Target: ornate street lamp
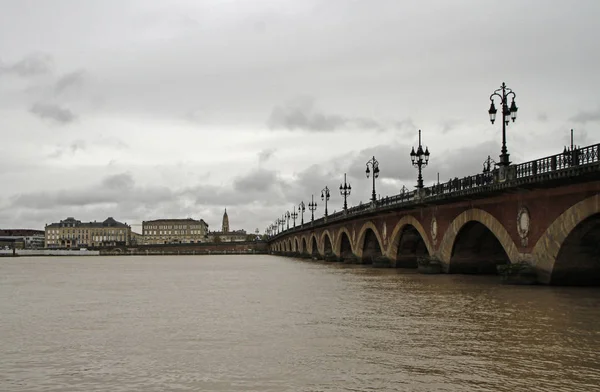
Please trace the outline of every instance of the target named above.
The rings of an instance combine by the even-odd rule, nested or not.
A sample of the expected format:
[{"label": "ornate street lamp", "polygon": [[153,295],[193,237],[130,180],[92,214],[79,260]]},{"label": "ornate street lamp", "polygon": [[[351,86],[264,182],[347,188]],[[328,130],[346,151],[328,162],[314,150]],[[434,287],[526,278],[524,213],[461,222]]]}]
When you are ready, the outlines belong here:
[{"label": "ornate street lamp", "polygon": [[406,195],[409,190],[403,183],[403,185],[401,189],[400,188],[401,200],[404,200],[406,197]]},{"label": "ornate street lamp", "polygon": [[419,143],[416,153],[414,147],[412,149],[410,155],[413,166],[418,168],[418,178],[417,187],[419,190],[423,188],[422,167],[426,167],[428,164],[429,156],[430,154],[427,147],[424,152],[421,144],[421,130],[419,130]]},{"label": "ornate street lamp", "polygon": [[311,224],[314,220],[314,211],[315,211],[317,207],[317,203],[315,202],[314,201],[314,195],[311,195],[311,201],[308,205],[308,207],[311,212]]},{"label": "ornate street lamp", "polygon": [[344,175],[344,185],[340,184],[340,193],[344,198],[344,204],[343,208],[345,212],[347,209],[347,198],[351,193],[351,186],[350,184],[346,182],[346,172]]},{"label": "ornate street lamp", "polygon": [[491,156],[488,155],[488,157],[483,163],[483,172],[485,175],[489,175],[495,167],[497,164],[492,158],[491,160]]},{"label": "ornate street lamp", "polygon": [[302,227],[304,222],[303,219],[303,215],[305,211],[305,204],[302,200],[298,207],[298,211],[301,215],[301,227]]},{"label": "ornate street lamp", "polygon": [[321,197],[322,201],[325,201],[325,217],[329,216],[328,215],[327,203],[330,198],[330,193],[328,187],[326,186],[321,192]]},{"label": "ornate street lamp", "polygon": [[290,216],[292,217],[293,221],[293,226],[295,229],[295,223],[297,216],[298,218],[298,213],[295,211],[295,207],[293,207],[292,211],[293,211]]},{"label": "ornate street lamp", "polygon": [[289,230],[289,223],[290,217],[290,213],[288,210],[285,215],[287,226],[286,230]]},{"label": "ornate street lamp", "polygon": [[[496,116],[497,110],[494,104],[493,98],[496,97],[500,98],[500,102],[502,109],[502,145],[499,166],[510,166],[509,156],[506,145],[506,127],[512,118],[513,123],[517,117],[517,113],[518,109],[515,102],[516,94],[509,88],[503,82],[500,88],[494,91],[490,97],[491,105],[488,111],[491,123],[494,124]],[[512,96],[512,102],[509,109],[508,102],[509,96]]]},{"label": "ornate street lamp", "polygon": [[577,164],[578,159],[577,154],[577,150],[578,148],[575,144],[574,146],[573,129],[571,129],[570,138],[570,147],[564,147],[563,155],[565,159],[566,163],[570,165]]},{"label": "ornate street lamp", "polygon": [[379,172],[379,164],[373,155],[373,158],[366,163],[366,177],[369,178],[371,171],[369,166],[372,166],[371,167],[373,174],[372,179],[373,177],[373,182],[372,197],[371,199],[374,204],[376,201],[375,183],[375,179],[378,178]]}]

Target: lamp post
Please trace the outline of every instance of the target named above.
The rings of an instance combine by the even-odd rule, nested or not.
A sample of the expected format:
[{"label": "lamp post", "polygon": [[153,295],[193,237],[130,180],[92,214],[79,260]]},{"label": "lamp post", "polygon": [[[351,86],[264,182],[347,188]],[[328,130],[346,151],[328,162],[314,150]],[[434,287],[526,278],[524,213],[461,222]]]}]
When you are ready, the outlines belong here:
[{"label": "lamp post", "polygon": [[286,221],[286,230],[289,230],[289,223],[290,217],[290,213],[288,210],[285,215]]},{"label": "lamp post", "polygon": [[424,152],[421,144],[421,130],[419,130],[419,143],[416,153],[414,147],[412,149],[410,154],[412,163],[414,167],[418,168],[418,176],[417,187],[420,191],[423,187],[422,168],[428,165],[429,156],[430,154],[427,147]]},{"label": "lamp post", "polygon": [[281,228],[281,232],[284,232],[285,230],[285,220],[286,222],[285,215],[286,215],[285,212],[282,216],[282,218],[280,220]]},{"label": "lamp post", "polygon": [[295,207],[293,207],[292,211],[293,211],[290,216],[292,217],[293,221],[293,228],[295,228],[295,223],[297,216],[298,218],[298,214],[295,210]]},{"label": "lamp post", "polygon": [[578,162],[577,150],[578,148],[574,143],[573,133],[573,129],[571,129],[570,138],[570,147],[564,147],[563,155],[567,164],[570,165],[577,164]]},{"label": "lamp post", "polygon": [[329,216],[328,215],[327,203],[330,198],[330,192],[327,186],[321,191],[321,197],[322,201],[325,201],[325,217]]},{"label": "lamp post", "polygon": [[308,205],[308,207],[311,212],[311,224],[314,220],[314,211],[315,211],[317,207],[317,203],[314,202],[314,195],[311,195],[311,201]]},{"label": "lamp post", "polygon": [[483,173],[487,175],[489,175],[497,164],[492,158],[491,160],[491,156],[488,155],[488,157],[483,163]]},{"label": "lamp post", "polygon": [[[491,94],[490,99],[491,103],[490,108],[488,111],[491,123],[494,124],[497,110],[494,104],[494,97],[500,98],[500,102],[502,109],[502,145],[499,166],[510,166],[509,156],[506,145],[506,127],[512,118],[513,123],[517,117],[517,113],[518,109],[515,102],[516,94],[509,88],[503,82],[500,88],[496,90]],[[509,109],[508,100],[509,96],[512,96],[512,102]]]},{"label": "lamp post", "polygon": [[298,211],[301,215],[301,228],[304,224],[303,217],[305,210],[305,205],[303,201],[302,200],[298,207]]},{"label": "lamp post", "polygon": [[366,177],[369,178],[371,172],[370,167],[371,167],[373,174],[372,176],[373,180],[372,198],[371,199],[374,204],[376,202],[375,181],[379,174],[379,164],[375,157],[373,156],[371,160],[369,160],[366,164]]},{"label": "lamp post", "polygon": [[340,193],[344,198],[344,203],[343,210],[347,212],[347,198],[351,193],[351,186],[346,180],[346,172],[344,175],[344,183],[340,185],[339,190],[340,188]]},{"label": "lamp post", "polygon": [[401,200],[404,200],[406,197],[406,193],[410,190],[403,184],[402,188],[400,190],[400,194],[402,195]]}]

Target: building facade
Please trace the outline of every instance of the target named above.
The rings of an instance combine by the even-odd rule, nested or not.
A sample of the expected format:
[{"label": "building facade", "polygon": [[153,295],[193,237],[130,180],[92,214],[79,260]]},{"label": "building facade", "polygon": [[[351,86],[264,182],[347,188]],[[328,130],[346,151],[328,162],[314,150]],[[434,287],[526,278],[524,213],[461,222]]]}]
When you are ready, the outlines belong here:
[{"label": "building facade", "polygon": [[143,243],[148,245],[155,244],[194,243],[208,242],[208,225],[202,219],[198,220],[188,218],[186,219],[162,219],[146,221],[142,221],[142,229]]},{"label": "building facade", "polygon": [[231,231],[230,229],[228,216],[226,208],[222,220],[222,226],[221,231],[210,232],[208,236],[210,242],[241,242],[247,240],[247,234],[245,230],[239,230]]},{"label": "building facade", "polygon": [[44,248],[45,232],[41,230],[19,229],[0,229],[0,248],[12,247],[14,242],[14,247],[17,249],[37,249]]},{"label": "building facade", "polygon": [[45,230],[45,240],[46,248],[102,247],[106,246],[129,245],[131,237],[131,227],[124,223],[119,222],[111,217],[102,222],[82,222],[71,217],[59,222],[46,225]]}]

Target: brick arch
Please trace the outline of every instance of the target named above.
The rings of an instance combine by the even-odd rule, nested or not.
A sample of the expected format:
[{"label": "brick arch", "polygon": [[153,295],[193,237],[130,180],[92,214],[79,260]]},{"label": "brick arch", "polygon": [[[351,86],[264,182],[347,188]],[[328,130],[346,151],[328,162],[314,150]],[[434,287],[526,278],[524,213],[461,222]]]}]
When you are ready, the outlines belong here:
[{"label": "brick arch", "polygon": [[379,231],[375,225],[372,221],[367,221],[369,222],[364,223],[360,230],[358,235],[357,240],[353,247],[354,249],[354,253],[358,258],[362,258],[363,254],[363,250],[362,245],[364,241],[367,229],[372,229],[378,241],[381,251],[384,252],[385,248]]},{"label": "brick arch", "polygon": [[320,247],[319,240],[319,239],[315,233],[312,233],[308,236],[307,247],[309,249],[308,253],[311,255],[312,255],[314,251],[313,248],[313,238],[314,238],[317,245],[317,249],[316,252],[317,254],[321,254],[319,247]]},{"label": "brick arch", "polygon": [[591,216],[600,213],[600,193],[581,201],[567,209],[557,218],[552,223],[536,243],[531,253],[537,270],[539,274],[538,279],[542,283],[549,283],[558,254],[564,242],[577,225]]},{"label": "brick arch", "polygon": [[288,252],[292,252],[293,250],[293,244],[291,238],[287,240],[287,245],[288,243],[287,248]]},{"label": "brick arch", "polygon": [[352,237],[350,232],[346,227],[342,227],[337,231],[337,235],[335,237],[335,242],[332,242],[332,246],[334,254],[337,256],[341,256],[341,247],[342,233],[346,234],[350,243],[352,252],[354,255],[354,245],[352,242]]},{"label": "brick arch", "polygon": [[474,221],[479,222],[492,232],[502,246],[508,257],[511,263],[517,262],[519,258],[519,252],[514,242],[505,228],[496,218],[486,211],[479,209],[470,209],[462,213],[455,218],[446,230],[439,248],[438,255],[443,263],[449,265],[452,254],[452,250],[457,236],[460,231],[467,222]]},{"label": "brick arch", "polygon": [[294,236],[292,239],[292,248],[293,252],[299,252],[299,249],[300,243],[297,236]]},{"label": "brick arch", "polygon": [[332,247],[332,252],[333,250],[334,238],[331,234],[328,229],[326,229],[321,233],[319,243],[319,248],[323,251],[323,255],[325,251],[325,236],[328,236]]},{"label": "brick arch", "polygon": [[386,256],[392,260],[396,258],[397,253],[400,239],[400,235],[403,228],[407,225],[411,225],[416,228],[423,240],[428,252],[431,256],[434,252],[434,249],[430,241],[429,236],[427,232],[422,225],[416,218],[411,215],[408,215],[401,218],[396,225],[393,230],[389,238],[389,244],[387,249]]},{"label": "brick arch", "polygon": [[299,240],[299,244],[302,249],[302,245],[304,242],[305,246],[304,251],[309,254],[309,249],[310,243],[309,245],[309,240],[307,237],[307,235],[302,235]]}]

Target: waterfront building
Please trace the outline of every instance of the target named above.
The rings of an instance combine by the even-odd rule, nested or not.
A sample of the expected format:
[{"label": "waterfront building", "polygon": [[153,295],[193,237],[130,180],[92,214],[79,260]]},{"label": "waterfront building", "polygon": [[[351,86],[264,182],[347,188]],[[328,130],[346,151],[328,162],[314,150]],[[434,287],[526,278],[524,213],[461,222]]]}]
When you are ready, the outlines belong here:
[{"label": "waterfront building", "polygon": [[185,243],[196,243],[207,242],[208,225],[202,219],[198,220],[188,218],[186,219],[161,219],[146,221],[142,221],[142,235],[144,244],[162,244]]},{"label": "waterfront building", "polygon": [[33,249],[44,248],[45,233],[41,230],[21,229],[0,229],[0,249],[7,247],[12,248],[14,241],[14,247],[17,249]]},{"label": "waterfront building", "polygon": [[143,235],[132,231],[131,234],[130,244],[133,246],[139,245],[143,245],[144,244]]},{"label": "waterfront building", "polygon": [[222,226],[221,231],[215,231],[209,233],[208,237],[211,242],[241,242],[247,240],[247,234],[245,230],[237,230],[231,231],[230,229],[228,216],[226,208],[222,220]]},{"label": "waterfront building", "polygon": [[126,245],[130,245],[131,233],[131,227],[124,223],[119,222],[110,217],[102,222],[82,222],[72,217],[68,218],[59,222],[46,225],[45,230],[45,240],[47,248],[97,247]]}]

